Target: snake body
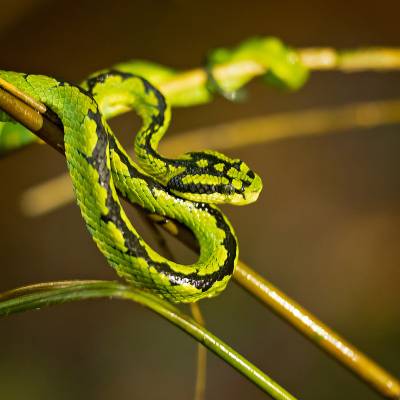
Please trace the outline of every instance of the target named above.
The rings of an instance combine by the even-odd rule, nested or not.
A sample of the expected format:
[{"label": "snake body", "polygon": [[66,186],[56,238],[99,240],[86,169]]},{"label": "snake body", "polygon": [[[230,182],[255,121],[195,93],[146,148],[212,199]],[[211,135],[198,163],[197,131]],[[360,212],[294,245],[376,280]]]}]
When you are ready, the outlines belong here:
[{"label": "snake body", "polygon": [[256,200],[262,188],[261,180],[245,163],[238,159],[231,159],[220,153],[211,150],[199,152],[187,153],[179,159],[171,159],[164,157],[158,153],[157,148],[160,140],[168,129],[171,114],[171,110],[161,93],[145,79],[132,74],[113,69],[101,72],[92,76],[82,85],[98,102],[103,113],[112,114],[114,105],[121,107],[134,108],[141,117],[144,123],[144,129],[140,130],[136,137],[135,144],[135,151],[142,168],[149,174],[175,194],[192,201],[212,203],[229,203],[237,205],[250,203]]},{"label": "snake body", "polygon": [[[193,201],[193,190],[187,192],[188,199],[183,199],[185,186],[173,187],[171,181],[183,180],[182,175],[193,178],[193,186],[200,190],[197,199],[221,201],[228,197],[238,198],[241,203],[247,198],[253,201],[258,193],[243,195],[250,188],[261,190],[260,180],[245,164],[214,152],[208,152],[186,155],[180,160],[167,160],[157,153],[156,145],[168,126],[170,110],[161,94],[143,78],[131,74],[113,70],[101,73],[89,79],[83,88],[45,76],[0,71],[1,77],[48,107],[61,121],[64,128],[65,152],[68,166],[79,207],[89,230],[98,247],[118,274],[131,283],[150,290],[173,302],[193,302],[205,297],[215,296],[224,289],[232,274],[238,255],[237,241],[232,227],[227,219],[215,205]],[[191,265],[182,265],[166,259],[158,254],[144,241],[128,219],[118,199],[117,190],[128,200],[152,212],[175,219],[184,224],[195,234],[200,246],[200,255],[198,261]],[[104,117],[115,104],[134,108],[143,119],[143,126],[137,136],[136,145],[142,165],[149,171],[153,164],[158,172],[158,182],[132,161],[110,129]],[[214,192],[231,184],[243,175],[245,179],[238,190],[223,189],[216,199]],[[204,179],[212,167],[211,183]],[[226,179],[223,175],[224,171],[231,171]],[[149,160],[145,160],[145,152],[149,153]],[[172,194],[175,189],[182,197]],[[215,178],[222,178],[220,182],[215,183]]]},{"label": "snake body", "polygon": [[[131,283],[151,291],[173,302],[191,302],[220,293],[226,286],[233,272],[238,256],[238,245],[232,226],[220,210],[213,203],[247,204],[256,200],[262,188],[261,180],[246,164],[211,150],[186,154],[177,159],[164,158],[157,150],[159,142],[167,130],[171,116],[170,105],[183,106],[205,103],[213,97],[206,84],[188,92],[177,90],[166,99],[154,86],[168,81],[178,72],[156,64],[142,61],[134,61],[117,65],[113,69],[100,71],[89,77],[80,87],[45,76],[0,71],[0,77],[47,106],[60,120],[64,128],[65,154],[75,193],[82,215],[97,246],[117,273]],[[197,262],[191,265],[182,265],[166,259],[157,253],[142,239],[127,217],[118,199],[117,190],[129,201],[149,211],[181,222],[193,232],[199,242],[200,254]],[[305,82],[307,74],[296,53],[275,38],[252,38],[233,49],[217,49],[209,59],[210,66],[252,59],[267,70],[265,77],[268,82],[295,89]],[[132,161],[108,126],[106,119],[134,108],[144,122],[136,137],[135,149],[140,167]],[[0,151],[17,147],[15,137],[21,135],[25,144],[36,139],[22,130],[7,132],[8,117],[0,111]],[[236,91],[254,77],[254,73],[245,73],[218,86],[225,92]]]}]

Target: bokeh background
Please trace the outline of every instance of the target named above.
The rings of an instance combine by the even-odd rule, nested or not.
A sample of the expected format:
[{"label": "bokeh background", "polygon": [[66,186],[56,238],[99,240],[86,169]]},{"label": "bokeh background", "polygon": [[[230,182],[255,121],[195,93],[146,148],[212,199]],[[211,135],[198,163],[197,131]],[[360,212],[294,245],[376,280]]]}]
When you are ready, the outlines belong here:
[{"label": "bokeh background", "polygon": [[[241,243],[241,258],[399,377],[400,373],[400,246],[400,191],[399,126],[388,126],[314,138],[300,138],[232,150],[230,154],[248,161],[263,178],[266,186],[260,200],[252,206],[224,209],[234,224]],[[325,46],[348,48],[369,45],[400,46],[398,18],[400,7],[398,0],[358,1],[187,1],[180,0],[92,1],[1,0],[0,45],[1,68],[47,74],[77,82],[91,72],[131,58],[147,59],[181,69],[200,66],[207,50],[220,45],[232,45],[255,34],[276,35],[294,47]],[[192,399],[195,373],[195,342],[160,318],[134,304],[105,300],[68,304],[4,318],[0,322],[0,398],[9,400],[26,399]],[[74,203],[40,218],[24,218],[20,208],[21,194],[28,188],[66,171],[64,159],[47,146],[33,146],[0,161],[1,267],[0,291],[35,282],[68,279],[116,278],[88,236],[77,207]],[[377,395],[232,283],[223,296],[201,304],[209,328],[301,399],[379,399]],[[250,85],[250,99],[244,104],[232,104],[221,98],[206,106],[174,110],[171,135],[236,119],[321,106],[330,106],[364,100],[399,98],[400,94],[400,73],[360,73],[351,75],[334,72],[314,73],[304,89],[294,94],[280,92],[257,83]],[[209,356],[207,399],[263,399],[263,393],[214,356]],[[126,143],[137,121],[130,116],[117,119],[113,125]]]}]

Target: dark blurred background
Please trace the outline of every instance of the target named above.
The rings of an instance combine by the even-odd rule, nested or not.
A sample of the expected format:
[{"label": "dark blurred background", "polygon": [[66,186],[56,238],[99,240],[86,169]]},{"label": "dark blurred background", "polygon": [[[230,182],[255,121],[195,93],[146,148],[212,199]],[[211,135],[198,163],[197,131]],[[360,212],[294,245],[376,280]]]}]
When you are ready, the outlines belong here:
[{"label": "dark blurred background", "polygon": [[[399,303],[400,223],[399,126],[389,126],[315,138],[300,138],[233,150],[229,154],[247,160],[264,179],[265,190],[257,203],[249,207],[225,208],[235,227],[241,243],[241,258],[392,372],[400,376],[400,310]],[[399,18],[400,4],[397,0],[339,2],[335,0],[299,2],[182,0],[90,1],[2,0],[0,26],[0,68],[47,74],[77,82],[91,72],[131,58],[141,58],[184,69],[201,65],[206,51],[216,46],[231,45],[256,34],[277,36],[295,47],[320,46],[347,48],[369,45],[400,46]],[[0,399],[192,399],[195,373],[195,342],[160,318],[134,304],[107,300],[67,304],[0,320]],[[35,282],[68,279],[116,278],[91,241],[75,203],[38,219],[23,217],[19,203],[22,191],[66,171],[64,159],[47,146],[32,146],[0,162],[1,198],[1,278],[0,291]],[[301,399],[379,399],[377,395],[232,283],[221,297],[201,303],[209,329],[222,338]],[[283,93],[256,83],[251,85],[249,102],[238,105],[219,99],[209,105],[174,110],[171,134],[237,119],[319,106],[329,106],[365,100],[398,98],[400,94],[400,73],[314,73],[305,88],[296,94]],[[263,393],[214,356],[209,356],[207,399],[263,399]],[[117,119],[113,126],[125,132],[122,140],[127,141],[135,118]]]}]

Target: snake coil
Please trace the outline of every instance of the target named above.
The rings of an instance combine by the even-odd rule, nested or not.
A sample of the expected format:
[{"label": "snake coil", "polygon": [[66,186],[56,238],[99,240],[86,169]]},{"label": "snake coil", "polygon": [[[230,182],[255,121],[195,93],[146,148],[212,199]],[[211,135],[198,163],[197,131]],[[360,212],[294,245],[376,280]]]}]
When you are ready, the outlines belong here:
[{"label": "snake coil", "polygon": [[[238,245],[232,226],[224,215],[213,203],[248,204],[256,200],[262,188],[261,179],[243,162],[210,150],[185,154],[177,159],[166,158],[157,151],[158,144],[168,128],[171,116],[170,106],[163,96],[145,77],[156,83],[173,75],[174,71],[141,61],[121,64],[112,69],[98,72],[87,79],[80,87],[46,76],[0,71],[0,77],[35,99],[45,104],[61,120],[64,130],[65,154],[77,201],[89,231],[100,250],[118,274],[133,284],[153,292],[173,302],[191,302],[219,294],[226,286],[232,274],[238,258]],[[117,191],[129,201],[149,211],[181,222],[193,232],[199,243],[200,253],[198,260],[192,265],[182,265],[166,259],[153,250],[142,238],[128,219],[118,198]],[[293,88],[305,80],[306,73],[295,59],[292,51],[273,38],[256,38],[244,43],[234,50],[218,49],[210,60],[210,64],[254,58],[270,67],[267,78],[282,82]],[[135,110],[144,122],[135,139],[135,150],[139,165],[133,162],[111,130],[105,119],[129,109]],[[198,92],[194,98],[176,98],[173,104],[179,105],[206,101],[210,94]],[[252,78],[246,76],[222,89],[228,91],[235,90]],[[1,112],[0,121],[8,121]]]}]

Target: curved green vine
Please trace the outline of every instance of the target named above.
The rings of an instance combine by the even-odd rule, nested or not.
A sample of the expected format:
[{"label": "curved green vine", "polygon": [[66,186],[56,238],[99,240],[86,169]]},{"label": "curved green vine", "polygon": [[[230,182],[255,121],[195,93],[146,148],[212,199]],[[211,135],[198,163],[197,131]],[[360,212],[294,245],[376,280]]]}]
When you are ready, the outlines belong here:
[{"label": "curved green vine", "polygon": [[113,298],[133,301],[146,307],[164,318],[198,341],[239,372],[260,389],[276,400],[296,400],[293,396],[232,348],[188,316],[169,303],[151,294],[120,283],[107,281],[68,281],[66,282],[55,282],[24,287],[0,294],[0,316],[5,316],[24,311],[37,309],[63,303],[88,299],[105,298]]}]

